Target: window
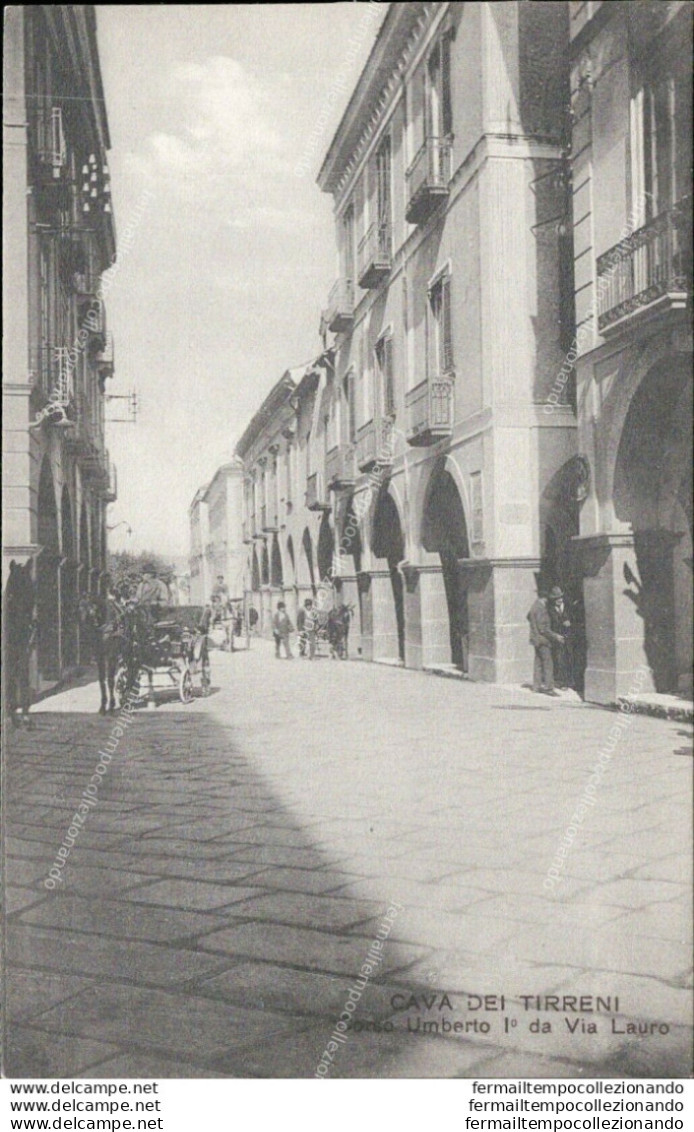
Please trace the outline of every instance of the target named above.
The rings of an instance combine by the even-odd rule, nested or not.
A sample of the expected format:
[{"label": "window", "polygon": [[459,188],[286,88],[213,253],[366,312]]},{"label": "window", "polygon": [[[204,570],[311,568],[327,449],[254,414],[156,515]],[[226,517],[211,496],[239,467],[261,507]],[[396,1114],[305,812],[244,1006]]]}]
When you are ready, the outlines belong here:
[{"label": "window", "polygon": [[453,128],[450,71],[450,34],[446,34],[438,42],[429,57],[427,73],[427,82],[425,124],[427,137],[442,138],[451,134]]},{"label": "window", "polygon": [[393,342],[392,335],[387,334],[377,342],[375,350],[376,366],[379,380],[380,402],[383,416],[395,417],[395,399],[393,365]]},{"label": "window", "polygon": [[381,144],[375,156],[375,171],[376,190],[375,213],[374,219],[378,227],[378,250],[379,254],[390,256],[391,252],[391,142],[390,137],[386,137]]},{"label": "window", "polygon": [[350,204],[345,211],[342,218],[342,237],[343,269],[344,277],[348,280],[353,281],[355,277],[355,212],[353,204]]},{"label": "window", "polygon": [[470,479],[470,486],[472,517],[472,525],[471,540],[474,545],[481,545],[484,541],[483,489],[482,484],[482,472],[478,471],[471,474]]},{"label": "window", "polygon": [[665,77],[644,83],[632,98],[630,112],[630,132],[632,199],[632,213],[636,227],[642,226],[671,208],[688,191],[691,154],[691,72],[688,68],[682,73],[671,73]]},{"label": "window", "polygon": [[429,303],[427,323],[428,330],[427,341],[427,363],[429,377],[440,376],[452,373],[454,369],[451,316],[451,278],[447,273],[440,276],[429,289]]}]

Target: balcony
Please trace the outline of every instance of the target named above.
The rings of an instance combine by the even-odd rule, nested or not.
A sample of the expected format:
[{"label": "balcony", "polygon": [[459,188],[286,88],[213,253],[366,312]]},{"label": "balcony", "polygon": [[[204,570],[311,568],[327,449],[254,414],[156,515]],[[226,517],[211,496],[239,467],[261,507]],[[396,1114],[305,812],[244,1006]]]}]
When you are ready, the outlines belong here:
[{"label": "balcony", "polygon": [[305,496],[306,506],[308,510],[315,511],[325,511],[330,510],[330,503],[326,491],[321,473],[317,472],[310,475],[307,479],[307,487]]},{"label": "balcony", "polygon": [[449,184],[451,173],[451,143],[449,139],[429,138],[423,144],[406,172],[407,200],[405,217],[409,223],[420,225],[428,219],[443,199],[449,195]]},{"label": "balcony", "polygon": [[339,278],[333,286],[330,293],[327,306],[323,313],[322,321],[332,333],[341,333],[347,331],[352,327],[354,315],[354,286],[351,280],[344,278]]},{"label": "balcony", "polygon": [[394,453],[394,426],[392,420],[385,418],[379,421],[371,421],[357,432],[356,462],[361,472],[366,472],[377,466],[384,468],[392,466]]},{"label": "balcony", "polygon": [[106,325],[106,313],[104,301],[95,292],[77,292],[76,296],[77,308],[77,318],[81,332],[85,331],[88,336],[88,346],[92,360],[100,352],[105,351],[107,338]]},{"label": "balcony", "polygon": [[352,486],[356,479],[356,455],[354,447],[341,446],[333,449],[326,457],[326,479],[331,491],[336,492]]},{"label": "balcony", "polygon": [[113,377],[114,371],[114,340],[111,332],[106,332],[103,348],[98,350],[94,355],[94,363],[101,379],[109,378]]},{"label": "balcony", "polygon": [[685,198],[628,237],[597,259],[598,329],[605,337],[618,332],[626,325],[661,312],[685,308],[692,288],[691,227],[691,198]]},{"label": "balcony", "polygon": [[275,533],[279,531],[278,515],[265,506],[261,506],[261,520],[260,524],[262,533]]},{"label": "balcony", "polygon": [[105,485],[103,497],[106,503],[115,502],[117,498],[117,470],[115,465],[109,458],[108,451],[105,454],[108,471],[108,478]]},{"label": "balcony", "polygon": [[390,224],[372,223],[360,243],[358,249],[358,284],[363,289],[371,289],[377,287],[382,280],[389,274],[392,261],[392,234]]},{"label": "balcony", "polygon": [[413,389],[407,392],[405,401],[407,417],[407,440],[411,446],[429,446],[451,435],[453,423],[454,410],[453,379],[449,377],[438,377],[423,380]]}]

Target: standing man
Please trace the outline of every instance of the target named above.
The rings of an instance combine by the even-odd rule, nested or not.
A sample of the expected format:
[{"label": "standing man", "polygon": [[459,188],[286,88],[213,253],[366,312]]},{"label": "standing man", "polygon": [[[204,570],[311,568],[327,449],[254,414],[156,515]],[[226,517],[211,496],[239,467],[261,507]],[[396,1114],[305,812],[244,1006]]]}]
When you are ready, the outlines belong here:
[{"label": "standing man", "polygon": [[138,586],[135,596],[135,600],[138,605],[157,606],[163,606],[167,604],[168,600],[168,590],[164,584],[150,568],[142,571],[142,580]]},{"label": "standing man", "polygon": [[289,639],[291,632],[293,632],[293,626],[286,612],[286,607],[284,602],[279,602],[273,620],[273,634],[275,642],[276,654],[276,658],[280,659],[280,646],[283,645],[285,650],[286,658],[291,660],[292,654]]},{"label": "standing man", "polygon": [[548,609],[552,631],[563,639],[561,644],[555,642],[552,646],[552,652],[554,672],[556,683],[559,688],[569,688],[573,686],[572,674],[573,670],[571,642],[572,644],[572,625],[565,606],[564,594],[559,586],[555,586],[550,590]]},{"label": "standing man", "polygon": [[314,607],[312,599],[306,599],[304,603],[304,629],[308,651],[308,657],[310,661],[315,658],[318,625],[318,612]]},{"label": "standing man", "polygon": [[552,644],[564,644],[564,637],[552,630],[550,616],[547,607],[547,595],[540,592],[527,615],[530,627],[530,642],[534,649],[533,691],[555,696],[553,663],[552,656]]}]

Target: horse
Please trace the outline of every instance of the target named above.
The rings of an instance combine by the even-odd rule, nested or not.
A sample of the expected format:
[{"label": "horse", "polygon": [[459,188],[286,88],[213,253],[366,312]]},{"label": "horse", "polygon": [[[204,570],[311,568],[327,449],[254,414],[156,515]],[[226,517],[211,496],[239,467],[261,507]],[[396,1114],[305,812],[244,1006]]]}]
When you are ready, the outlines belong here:
[{"label": "horse", "polygon": [[83,595],[78,602],[78,611],[81,624],[87,631],[92,653],[97,665],[101,698],[99,714],[114,713],[116,709],[115,696],[115,679],[117,670],[125,654],[126,622],[125,610],[114,597],[98,597],[91,595]]},{"label": "horse", "polygon": [[23,566],[12,560],[3,603],[3,662],[2,666],[5,700],[8,715],[14,728],[19,727],[18,707],[24,727],[31,728],[29,713],[31,695],[29,669],[30,656],[36,633],[35,613],[35,593],[30,561]]}]

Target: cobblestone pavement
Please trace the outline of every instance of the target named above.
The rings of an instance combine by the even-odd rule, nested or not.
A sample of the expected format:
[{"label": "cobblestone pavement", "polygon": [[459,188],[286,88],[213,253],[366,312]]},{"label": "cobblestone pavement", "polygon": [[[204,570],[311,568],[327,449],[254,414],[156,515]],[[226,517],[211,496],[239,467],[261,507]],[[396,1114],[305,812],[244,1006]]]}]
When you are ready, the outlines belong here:
[{"label": "cobblestone pavement", "polygon": [[[93,684],[55,695],[35,708],[35,731],[10,734],[6,750],[7,1035],[5,1072],[15,1076],[313,1076],[322,1057],[325,1076],[462,1076],[689,1075],[691,1068],[691,728],[669,721],[630,716],[566,856],[554,891],[543,884],[617,714],[508,688],[464,683],[360,662],[276,661],[265,642],[255,641],[250,653],[214,654],[214,693],[209,699],[140,710],[119,743],[53,892],[43,885],[115,721],[93,714],[99,697]],[[567,1013],[525,1007],[521,995],[568,997]],[[358,1002],[346,1041],[327,1044],[349,1000]],[[611,997],[611,1013],[590,1012],[577,996]],[[355,991],[355,976],[373,954],[383,957]]]}]

